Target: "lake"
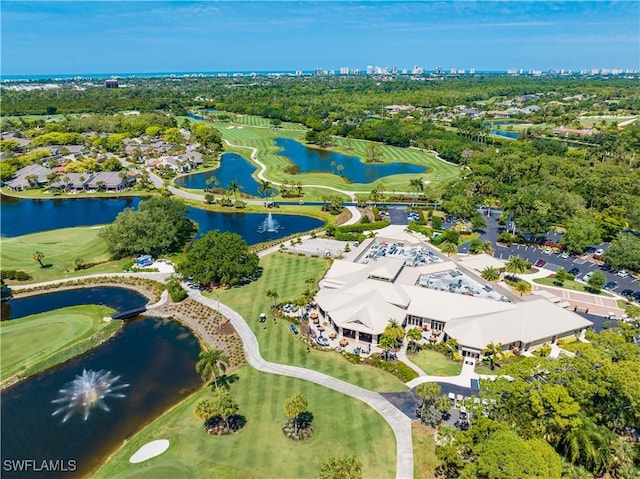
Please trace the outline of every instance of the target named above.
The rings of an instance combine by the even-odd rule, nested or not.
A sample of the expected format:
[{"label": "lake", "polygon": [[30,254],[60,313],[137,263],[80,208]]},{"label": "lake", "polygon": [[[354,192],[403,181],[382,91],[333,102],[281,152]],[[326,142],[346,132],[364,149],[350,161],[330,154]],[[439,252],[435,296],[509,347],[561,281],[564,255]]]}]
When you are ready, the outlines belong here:
[{"label": "lake", "polygon": [[146,305],[148,301],[145,297],[130,289],[115,287],[93,287],[91,288],[80,288],[14,299],[2,303],[2,320],[15,319],[52,310],[71,306],[87,304],[99,304],[121,311],[123,310],[122,305],[126,305],[126,309],[135,309]]},{"label": "lake", "polygon": [[220,165],[216,170],[212,170],[190,174],[176,178],[174,182],[177,186],[192,189],[198,189],[202,190],[207,187],[206,181],[214,175],[219,182],[218,186],[210,186],[213,188],[222,188],[227,189],[231,181],[235,180],[243,187],[238,193],[242,193],[258,197],[262,196],[258,191],[259,184],[252,175],[257,168],[250,162],[241,156],[235,153],[224,153],[221,158]]},{"label": "lake", "polygon": [[[0,427],[3,465],[10,459],[33,459],[38,463],[44,460],[76,461],[77,469],[74,474],[46,472],[15,473],[3,469],[2,477],[54,477],[87,476],[104,462],[123,442],[165,411],[201,387],[201,379],[194,370],[200,348],[196,339],[187,328],[174,321],[155,318],[141,318],[128,321],[120,333],[107,342],[84,355],[47,372],[22,382],[2,392],[1,408],[2,420]],[[90,410],[85,421],[82,409],[63,422],[66,411],[56,416],[51,415],[67,401],[55,404],[51,402],[62,397],[70,400],[70,394],[64,395],[59,391],[81,374],[83,370],[111,372],[111,377],[120,377],[113,386],[129,385],[120,390],[124,397],[105,396],[104,401],[109,411],[96,407]],[[118,309],[127,309],[133,306],[125,301],[116,305]],[[23,300],[38,302],[40,297],[34,296]],[[61,299],[58,307],[66,302]]]},{"label": "lake", "polygon": [[[24,199],[2,196],[1,217],[2,235],[11,237],[54,229],[78,226],[88,226],[113,222],[119,212],[126,207],[136,207],[141,199],[135,197],[124,199],[105,199],[99,198],[36,200]],[[241,235],[249,245],[276,239],[310,230],[322,226],[322,221],[312,217],[297,215],[272,214],[278,227],[269,229],[262,228],[269,215],[262,213],[230,213],[214,212],[188,207],[187,216],[198,223],[199,227],[198,235],[213,229],[235,232]]]},{"label": "lake", "polygon": [[322,172],[337,173],[336,167],[332,167],[331,163],[335,161],[336,165],[341,165],[345,168],[340,174],[355,183],[371,183],[383,177],[398,174],[423,174],[428,171],[428,167],[405,163],[390,163],[386,164],[368,163],[363,163],[359,158],[321,149],[310,148],[299,142],[288,138],[275,138],[276,145],[283,149],[277,154],[288,158],[299,167],[300,173],[313,172]]}]

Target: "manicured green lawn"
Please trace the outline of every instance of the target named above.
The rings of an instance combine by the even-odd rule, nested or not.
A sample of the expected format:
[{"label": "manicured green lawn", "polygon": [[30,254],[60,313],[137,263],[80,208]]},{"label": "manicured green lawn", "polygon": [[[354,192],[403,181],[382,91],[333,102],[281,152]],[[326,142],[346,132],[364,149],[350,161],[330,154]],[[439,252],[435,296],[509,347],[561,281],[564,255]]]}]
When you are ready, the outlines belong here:
[{"label": "manicured green lawn", "polygon": [[[580,282],[567,280],[568,281],[564,281],[562,288],[575,291],[588,293],[597,294],[608,297],[613,297],[608,292],[602,291],[595,293],[591,290],[590,290],[586,284]],[[559,287],[555,282],[555,279],[551,277],[545,278],[538,278],[533,280],[535,283],[543,285]]]},{"label": "manicured green lawn", "polygon": [[68,348],[106,328],[109,323],[103,321],[104,316],[109,316],[114,311],[103,306],[89,305],[83,305],[60,309],[0,323],[0,357],[2,365],[0,376],[2,380],[48,359],[63,349]]},{"label": "manicured green lawn", "polygon": [[[269,120],[250,116],[236,116],[234,123],[226,122],[209,122],[220,130],[224,139],[237,146],[225,146],[226,151],[233,151],[249,159],[251,153],[248,147],[253,147],[258,149],[257,159],[267,166],[266,177],[271,181],[282,183],[284,180],[300,182],[304,185],[321,185],[368,195],[373,188],[380,185],[390,194],[410,191],[409,180],[418,176],[435,187],[442,189],[452,180],[459,176],[460,171],[458,166],[440,161],[431,154],[415,148],[402,148],[379,144],[382,152],[381,161],[385,163],[409,163],[429,167],[428,173],[422,174],[405,174],[388,176],[366,184],[350,183],[348,179],[330,172],[312,172],[293,175],[284,171],[293,163],[287,158],[280,155],[280,149],[275,144],[275,138],[284,137],[301,140],[307,130],[300,125],[287,124],[284,128],[274,129],[269,127]],[[348,143],[341,137],[331,137],[334,145],[328,149],[348,155],[363,158],[367,140],[352,140]],[[305,187],[305,201],[322,200],[323,196],[341,196],[338,192],[321,188]]]},{"label": "manicured green lawn", "polygon": [[451,361],[442,354],[436,351],[426,349],[415,354],[411,354],[408,356],[410,360],[421,368],[427,375],[440,376],[452,376],[459,375],[462,369],[462,363]]},{"label": "manicured green lawn", "polygon": [[[194,404],[201,398],[210,394],[209,389],[203,389],[155,421],[129,440],[94,477],[114,479],[133,478],[241,478],[245,479],[278,478],[316,478],[323,462],[333,455],[355,454],[364,465],[364,477],[377,478],[395,477],[395,441],[391,429],[375,411],[359,401],[306,381],[263,373],[245,366],[235,371],[239,379],[231,385],[231,394],[240,406],[239,413],[246,417],[246,426],[234,436],[216,437],[205,434],[200,421],[193,414]],[[314,436],[305,442],[295,442],[285,437],[281,431],[281,426],[285,419],[283,402],[297,391],[308,399],[309,411],[313,413]],[[129,457],[142,445],[154,439],[168,439],[171,445],[165,453],[140,464],[129,464]]]},{"label": "manicured green lawn", "polygon": [[[79,227],[53,230],[9,238],[4,237],[0,239],[2,270],[23,270],[33,277],[32,282],[39,282],[63,278],[80,276],[98,273],[122,272],[122,266],[128,260],[111,261],[105,242],[98,236],[101,226]],[[78,258],[82,258],[85,264],[100,263],[95,266],[77,271],[73,271],[73,261]],[[36,250],[44,253],[43,264],[48,267],[43,268],[31,258]]]},{"label": "manicured green lawn", "polygon": [[[267,290],[274,289],[279,293],[278,302],[285,302],[298,299],[306,288],[305,280],[312,277],[317,283],[331,263],[326,259],[297,256],[279,253],[273,253],[264,257],[259,261],[264,270],[260,279],[242,287],[219,291],[221,301],[235,310],[243,316],[256,335],[260,346],[260,352],[265,359],[274,362],[295,365],[318,371],[371,390],[382,392],[406,390],[406,386],[396,377],[372,366],[354,365],[350,363],[337,353],[311,349],[310,353],[298,336],[293,334],[289,328],[290,322],[279,320],[276,324],[269,313],[273,300],[266,295]],[[267,313],[269,320],[265,323],[259,323],[258,319],[261,312]],[[210,295],[215,298],[215,292]]]},{"label": "manicured green lawn", "polygon": [[436,478],[435,472],[439,462],[435,453],[435,430],[423,424],[419,421],[412,421],[412,433],[414,457],[414,478],[419,479],[432,479]]}]

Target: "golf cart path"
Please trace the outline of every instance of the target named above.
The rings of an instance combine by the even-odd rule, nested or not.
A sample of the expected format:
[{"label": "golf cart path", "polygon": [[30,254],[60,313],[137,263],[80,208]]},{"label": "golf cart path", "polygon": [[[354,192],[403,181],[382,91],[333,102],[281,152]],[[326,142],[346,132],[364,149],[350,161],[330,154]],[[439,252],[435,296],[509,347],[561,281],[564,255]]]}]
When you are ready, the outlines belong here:
[{"label": "golf cart path", "polygon": [[291,377],[312,382],[363,401],[375,410],[385,419],[392,429],[396,438],[396,452],[397,458],[396,479],[413,479],[413,450],[411,424],[411,420],[381,395],[313,370],[299,367],[269,362],[263,359],[259,350],[259,345],[256,337],[242,316],[227,306],[202,295],[199,290],[189,290],[189,297],[217,311],[230,320],[242,340],[245,354],[248,363],[259,371]]}]

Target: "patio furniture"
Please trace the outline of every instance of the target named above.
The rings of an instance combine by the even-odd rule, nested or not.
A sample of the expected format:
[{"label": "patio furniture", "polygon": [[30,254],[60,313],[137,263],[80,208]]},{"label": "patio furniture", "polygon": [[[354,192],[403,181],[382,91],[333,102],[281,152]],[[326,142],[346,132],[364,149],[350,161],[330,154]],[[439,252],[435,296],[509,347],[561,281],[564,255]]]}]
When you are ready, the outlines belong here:
[{"label": "patio furniture", "polygon": [[348,340],[347,340],[343,338],[344,339],[341,339],[339,343],[341,345],[339,346],[345,347],[349,344]]},{"label": "patio furniture", "polygon": [[314,313],[316,312],[312,313],[311,312],[310,318],[314,320],[319,318],[318,313]]},{"label": "patio furniture", "polygon": [[324,326],[319,326],[316,328],[320,331],[324,331],[325,330]]},{"label": "patio furniture", "polygon": [[337,336],[335,332],[333,332],[329,334],[329,338],[333,339],[337,338],[335,337]]}]

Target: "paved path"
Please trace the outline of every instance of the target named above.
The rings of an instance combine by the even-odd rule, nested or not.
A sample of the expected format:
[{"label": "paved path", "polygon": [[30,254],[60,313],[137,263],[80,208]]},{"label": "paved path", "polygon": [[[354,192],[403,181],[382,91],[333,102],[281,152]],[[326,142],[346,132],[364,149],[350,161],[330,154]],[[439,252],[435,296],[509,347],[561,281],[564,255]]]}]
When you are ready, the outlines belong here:
[{"label": "paved path", "polygon": [[228,307],[202,295],[200,291],[189,290],[189,297],[216,310],[229,319],[243,341],[245,355],[249,364],[256,369],[263,372],[287,376],[309,381],[334,390],[363,401],[378,412],[388,423],[394,432],[396,439],[397,464],[396,479],[413,479],[413,452],[411,422],[409,418],[378,393],[367,390],[319,372],[299,367],[268,362],[261,357],[259,350],[259,345],[256,337],[243,318],[236,312]]}]

